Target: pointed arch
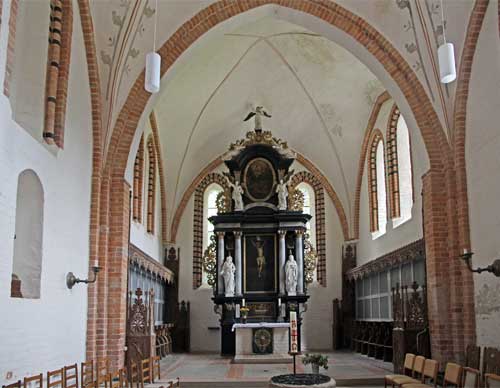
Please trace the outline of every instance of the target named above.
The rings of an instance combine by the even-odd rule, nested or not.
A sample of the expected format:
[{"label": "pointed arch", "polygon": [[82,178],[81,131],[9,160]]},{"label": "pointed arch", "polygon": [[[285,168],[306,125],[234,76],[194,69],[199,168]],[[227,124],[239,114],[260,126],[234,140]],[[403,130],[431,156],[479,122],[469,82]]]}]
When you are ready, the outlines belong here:
[{"label": "pointed arch", "polygon": [[141,137],[134,164],[133,187],[133,207],[132,205],[133,213],[132,219],[138,222],[142,222],[143,193],[144,164],[144,133]]},{"label": "pointed arch", "polygon": [[385,233],[384,217],[386,220],[386,201],[385,188],[386,182],[384,142],[383,136],[380,130],[376,129],[373,133],[370,145],[368,159],[368,181],[370,221],[370,232],[377,233],[374,238]]}]

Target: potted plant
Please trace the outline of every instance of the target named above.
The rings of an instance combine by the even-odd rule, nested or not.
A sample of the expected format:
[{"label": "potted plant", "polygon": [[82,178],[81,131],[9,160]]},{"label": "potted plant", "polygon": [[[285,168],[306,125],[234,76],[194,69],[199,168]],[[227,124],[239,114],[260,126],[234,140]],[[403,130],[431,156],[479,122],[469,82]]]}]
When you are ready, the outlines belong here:
[{"label": "potted plant", "polygon": [[303,364],[306,365],[311,364],[312,368],[312,372],[315,374],[319,374],[319,368],[321,367],[325,369],[328,369],[328,357],[320,354],[310,354],[306,353],[302,360]]},{"label": "potted plant", "polygon": [[244,306],[240,308],[240,312],[242,321],[242,323],[246,323],[247,318],[249,310],[250,309]]}]

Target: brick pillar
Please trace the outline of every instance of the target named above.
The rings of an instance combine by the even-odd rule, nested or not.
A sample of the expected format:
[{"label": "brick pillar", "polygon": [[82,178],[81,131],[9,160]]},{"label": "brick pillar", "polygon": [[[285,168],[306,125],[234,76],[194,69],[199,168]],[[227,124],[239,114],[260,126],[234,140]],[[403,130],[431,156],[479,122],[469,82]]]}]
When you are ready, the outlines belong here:
[{"label": "brick pillar", "polygon": [[458,257],[458,236],[456,194],[454,190],[454,172],[430,171],[423,176],[423,202],[424,232],[426,251],[427,289],[428,314],[431,340],[431,347],[432,357],[438,360],[443,364],[448,361],[462,361],[466,343],[475,342],[474,292],[471,274],[467,272],[465,266]]},{"label": "brick pillar", "polygon": [[126,307],[128,260],[130,213],[130,187],[123,177],[112,177],[111,181],[109,221],[109,243],[106,269],[107,277],[107,312],[106,316],[107,322],[107,356],[111,362],[111,368],[115,370],[123,366],[125,357],[126,313]]}]

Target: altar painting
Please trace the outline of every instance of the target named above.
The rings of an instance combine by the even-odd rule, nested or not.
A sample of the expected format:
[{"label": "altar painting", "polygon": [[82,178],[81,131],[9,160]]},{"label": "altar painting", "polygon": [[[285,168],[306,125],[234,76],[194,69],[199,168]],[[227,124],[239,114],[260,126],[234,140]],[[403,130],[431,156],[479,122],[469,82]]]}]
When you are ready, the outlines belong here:
[{"label": "altar painting", "polygon": [[276,250],[276,236],[273,234],[265,235],[245,235],[244,244],[244,293],[264,293],[277,291],[277,273]]}]

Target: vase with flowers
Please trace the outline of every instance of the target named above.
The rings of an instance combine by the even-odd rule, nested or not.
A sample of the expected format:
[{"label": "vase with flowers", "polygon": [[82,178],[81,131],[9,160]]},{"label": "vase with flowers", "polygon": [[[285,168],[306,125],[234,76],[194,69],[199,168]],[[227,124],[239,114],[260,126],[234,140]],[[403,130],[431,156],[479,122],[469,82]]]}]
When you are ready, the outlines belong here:
[{"label": "vase with flowers", "polygon": [[310,354],[306,353],[302,360],[302,361],[304,365],[311,364],[313,374],[319,374],[319,371],[320,367],[325,368],[323,369],[328,369],[328,357],[320,354]]},{"label": "vase with flowers", "polygon": [[246,323],[248,315],[249,309],[249,308],[245,306],[241,306],[243,307],[240,307],[240,312],[242,323]]}]

